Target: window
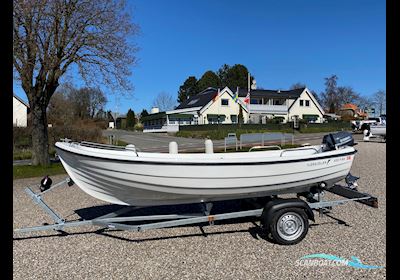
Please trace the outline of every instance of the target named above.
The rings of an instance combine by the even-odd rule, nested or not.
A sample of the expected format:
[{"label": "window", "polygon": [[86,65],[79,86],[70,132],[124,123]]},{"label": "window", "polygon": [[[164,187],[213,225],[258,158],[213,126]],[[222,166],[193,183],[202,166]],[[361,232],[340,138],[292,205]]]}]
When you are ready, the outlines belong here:
[{"label": "window", "polygon": [[305,101],[305,106],[309,107],[310,105],[310,101],[308,100]]},{"label": "window", "polygon": [[273,105],[284,105],[285,101],[284,99],[274,99],[273,101]]},{"label": "window", "polygon": [[302,100],[300,100],[300,106],[304,106],[304,101]]},{"label": "window", "polygon": [[227,99],[221,99],[221,105],[224,106],[228,106],[229,102],[229,100]]},{"label": "window", "polygon": [[233,123],[237,123],[237,117],[239,116],[235,115],[230,115],[231,121]]},{"label": "window", "polygon": [[262,104],[262,99],[252,99],[254,98],[250,99],[250,104]]}]

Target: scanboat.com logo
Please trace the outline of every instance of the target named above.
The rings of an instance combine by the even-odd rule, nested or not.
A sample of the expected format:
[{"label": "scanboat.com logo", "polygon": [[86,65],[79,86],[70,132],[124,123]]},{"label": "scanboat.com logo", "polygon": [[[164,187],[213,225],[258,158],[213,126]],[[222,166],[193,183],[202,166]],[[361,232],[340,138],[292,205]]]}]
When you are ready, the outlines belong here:
[{"label": "scanboat.com logo", "polygon": [[312,254],[301,257],[297,262],[296,260],[296,264],[302,266],[350,266],[355,268],[364,269],[376,269],[383,268],[383,266],[374,266],[363,264],[360,259],[354,256],[351,257],[352,260],[350,260],[333,255],[327,254]]}]

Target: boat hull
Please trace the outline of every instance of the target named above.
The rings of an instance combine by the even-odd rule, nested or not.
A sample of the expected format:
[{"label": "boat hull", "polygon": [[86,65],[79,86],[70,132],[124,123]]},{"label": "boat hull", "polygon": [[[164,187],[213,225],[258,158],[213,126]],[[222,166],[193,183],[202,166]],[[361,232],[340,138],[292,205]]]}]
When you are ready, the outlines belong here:
[{"label": "boat hull", "polygon": [[[66,149],[60,145],[56,145],[57,153],[64,167],[71,178],[82,190],[95,198],[115,204],[141,206],[146,206],[180,204],[216,201],[250,197],[259,197],[279,194],[304,192],[324,181],[329,186],[343,179],[349,173],[355,153],[355,149],[346,150],[321,156],[308,156],[304,159],[300,157],[285,157],[280,161],[266,160],[262,162],[230,160],[223,159],[219,162],[215,160],[211,162],[184,162],[177,160],[160,161],[142,160],[140,156],[129,159],[96,157]],[[265,155],[265,152],[254,152],[253,154]]]}]

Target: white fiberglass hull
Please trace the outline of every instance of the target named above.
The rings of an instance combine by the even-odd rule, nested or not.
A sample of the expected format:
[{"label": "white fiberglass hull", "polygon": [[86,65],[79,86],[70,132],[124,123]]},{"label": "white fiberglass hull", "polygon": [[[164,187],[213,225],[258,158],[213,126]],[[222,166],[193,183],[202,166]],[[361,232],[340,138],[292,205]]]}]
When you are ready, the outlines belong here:
[{"label": "white fiberglass hull", "polygon": [[84,147],[76,143],[56,142],[57,153],[64,167],[71,178],[82,190],[94,197],[114,204],[144,206],[176,204],[192,203],[250,197],[257,197],[285,193],[293,193],[306,191],[322,182],[331,185],[343,179],[349,173],[356,150],[352,147],[348,147],[338,150],[320,153],[316,153],[313,149],[282,152],[282,150],[244,153],[208,154],[183,154],[137,153],[127,150],[112,150]]}]

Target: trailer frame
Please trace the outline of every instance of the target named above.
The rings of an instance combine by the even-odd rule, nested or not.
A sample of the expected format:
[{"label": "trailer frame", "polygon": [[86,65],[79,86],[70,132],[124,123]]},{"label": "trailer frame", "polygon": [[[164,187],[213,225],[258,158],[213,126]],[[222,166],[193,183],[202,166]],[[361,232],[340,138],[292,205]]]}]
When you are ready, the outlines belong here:
[{"label": "trailer frame", "polygon": [[[66,228],[84,226],[97,226],[114,230],[141,231],[149,229],[155,229],[194,224],[207,223],[212,226],[215,221],[247,217],[252,217],[261,218],[266,207],[257,208],[257,209],[215,214],[210,214],[213,206],[211,202],[202,204],[204,210],[200,213],[177,214],[159,215],[149,215],[139,216],[135,215],[121,216],[137,209],[146,208],[142,207],[127,206],[92,219],[76,221],[67,221],[47,204],[42,196],[60,186],[71,186],[75,183],[68,177],[46,190],[38,193],[34,192],[30,186],[26,187],[25,191],[35,203],[42,208],[42,210],[50,216],[54,222],[53,224],[28,227],[13,230],[17,233],[26,233],[49,230],[62,231]],[[350,182],[347,186],[335,185],[329,189],[323,189],[323,185],[315,191],[312,197],[308,197],[306,201],[300,198],[301,194],[297,194],[299,198],[283,199],[276,196],[266,197],[275,204],[279,204],[279,209],[290,208],[292,210],[300,204],[303,209],[317,210],[321,216],[335,206],[342,205],[351,201],[362,203],[368,206],[378,208],[378,199],[366,193],[362,193],[356,190],[353,186],[354,182]],[[324,190],[330,192],[345,198],[336,200],[323,200],[323,194]],[[147,222],[145,223],[136,225],[124,224],[127,222]],[[313,215],[308,215],[308,219],[314,220]],[[295,244],[301,240],[294,242],[290,242],[285,244]],[[272,217],[274,213],[268,213]]]}]

